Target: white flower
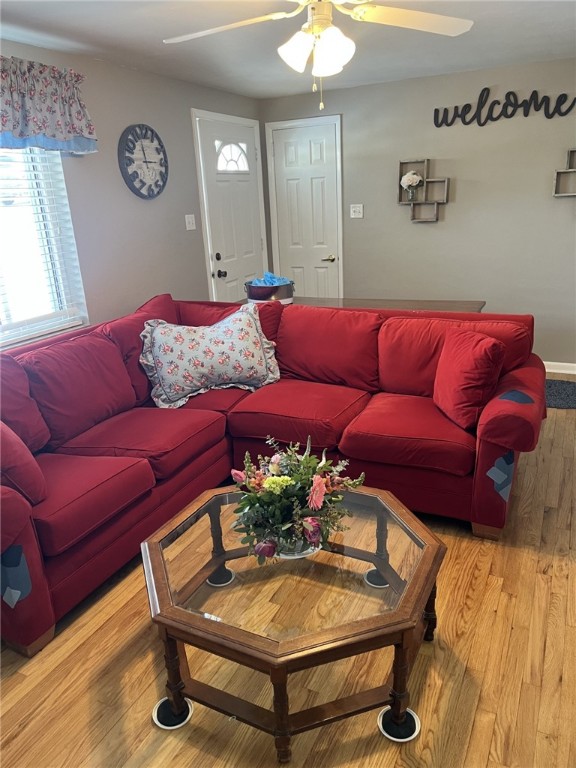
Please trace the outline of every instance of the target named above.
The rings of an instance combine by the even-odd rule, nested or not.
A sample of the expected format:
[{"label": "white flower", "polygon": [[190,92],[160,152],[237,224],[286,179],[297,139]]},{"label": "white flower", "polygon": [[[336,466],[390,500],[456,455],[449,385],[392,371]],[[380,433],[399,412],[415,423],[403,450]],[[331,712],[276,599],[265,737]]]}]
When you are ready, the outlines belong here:
[{"label": "white flower", "polygon": [[414,171],[408,171],[401,179],[400,183],[403,188],[408,189],[412,187],[416,187],[420,186],[423,182],[423,178],[419,174]]}]

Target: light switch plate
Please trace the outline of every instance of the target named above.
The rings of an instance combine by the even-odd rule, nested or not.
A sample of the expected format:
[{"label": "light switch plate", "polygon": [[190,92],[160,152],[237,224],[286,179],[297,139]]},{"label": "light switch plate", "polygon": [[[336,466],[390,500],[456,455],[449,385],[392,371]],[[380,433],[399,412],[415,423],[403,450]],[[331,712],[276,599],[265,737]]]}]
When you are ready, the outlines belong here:
[{"label": "light switch plate", "polygon": [[363,218],[364,214],[363,208],[363,204],[350,204],[350,218]]},{"label": "light switch plate", "polygon": [[186,230],[190,231],[191,230],[195,230],[196,228],[195,217],[193,214],[186,214],[185,217]]}]

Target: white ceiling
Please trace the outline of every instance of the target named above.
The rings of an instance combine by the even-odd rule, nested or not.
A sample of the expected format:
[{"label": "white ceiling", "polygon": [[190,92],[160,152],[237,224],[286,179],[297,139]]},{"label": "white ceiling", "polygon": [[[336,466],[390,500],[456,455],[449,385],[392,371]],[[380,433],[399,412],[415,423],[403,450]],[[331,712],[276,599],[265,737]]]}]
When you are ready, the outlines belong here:
[{"label": "white ceiling", "polygon": [[[1,35],[3,39],[69,52],[80,53],[139,70],[148,71],[252,97],[263,98],[309,92],[311,81],[309,74],[298,75],[281,61],[275,50],[306,21],[306,12],[296,17],[254,25],[175,45],[163,45],[163,39],[281,10],[294,10],[295,4],[279,0],[2,0],[1,13]],[[357,43],[355,56],[342,73],[324,81],[325,90],[455,72],[576,57],[576,0],[406,0],[386,5],[438,13],[474,20],[472,30],[456,38],[354,21],[334,11],[334,22]]]}]

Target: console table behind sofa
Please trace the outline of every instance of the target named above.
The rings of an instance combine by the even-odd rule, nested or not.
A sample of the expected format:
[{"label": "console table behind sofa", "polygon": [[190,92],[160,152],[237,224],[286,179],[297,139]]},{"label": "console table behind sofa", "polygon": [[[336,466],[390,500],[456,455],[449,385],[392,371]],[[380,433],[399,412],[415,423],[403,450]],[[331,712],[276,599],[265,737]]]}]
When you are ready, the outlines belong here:
[{"label": "console table behind sofa", "polygon": [[392,299],[326,298],[302,297],[294,297],[293,303],[311,306],[345,308],[387,309],[422,310],[429,310],[455,312],[481,312],[486,303],[485,301],[428,300]]}]

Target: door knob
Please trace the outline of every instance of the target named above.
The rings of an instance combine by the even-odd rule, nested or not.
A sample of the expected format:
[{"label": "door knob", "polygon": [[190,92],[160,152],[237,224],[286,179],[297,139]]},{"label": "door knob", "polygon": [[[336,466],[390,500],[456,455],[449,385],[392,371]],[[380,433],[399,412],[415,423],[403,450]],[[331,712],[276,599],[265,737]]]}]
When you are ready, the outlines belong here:
[{"label": "door knob", "polygon": [[215,255],[215,259],[216,261],[220,261],[222,257],[220,253],[218,251]]},{"label": "door knob", "polygon": [[333,255],[329,255],[328,257],[320,259],[323,261],[334,262],[336,259],[337,258]]},{"label": "door knob", "polygon": [[227,276],[227,271],[218,269],[217,272],[217,277],[222,278],[228,277]]}]

